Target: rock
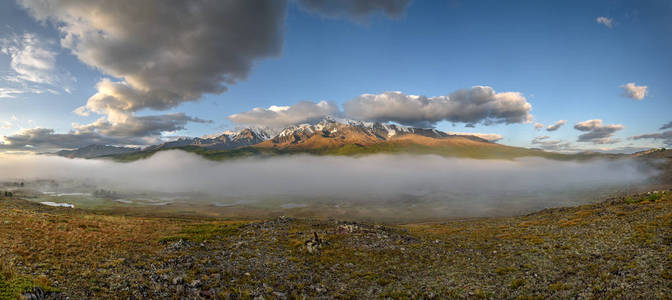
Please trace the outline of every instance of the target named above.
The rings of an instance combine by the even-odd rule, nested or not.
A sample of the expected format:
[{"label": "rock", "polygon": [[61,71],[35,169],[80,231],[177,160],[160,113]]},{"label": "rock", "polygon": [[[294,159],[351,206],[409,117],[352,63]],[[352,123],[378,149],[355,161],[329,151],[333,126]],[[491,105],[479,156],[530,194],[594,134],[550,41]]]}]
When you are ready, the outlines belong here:
[{"label": "rock", "polygon": [[193,288],[200,287],[201,285],[202,284],[200,280],[194,280],[188,285]]},{"label": "rock", "polygon": [[183,277],[179,276],[174,278],[173,279],[172,281],[173,285],[179,285],[183,283],[184,281]]},{"label": "rock", "polygon": [[314,237],[310,239],[305,242],[305,246],[308,252],[312,254],[318,253],[321,248],[323,243],[321,239],[319,237],[315,231],[314,233]]},{"label": "rock", "polygon": [[169,245],[168,248],[172,250],[179,250],[186,249],[190,247],[190,244],[184,240],[182,239],[180,239],[180,240],[176,242]]}]

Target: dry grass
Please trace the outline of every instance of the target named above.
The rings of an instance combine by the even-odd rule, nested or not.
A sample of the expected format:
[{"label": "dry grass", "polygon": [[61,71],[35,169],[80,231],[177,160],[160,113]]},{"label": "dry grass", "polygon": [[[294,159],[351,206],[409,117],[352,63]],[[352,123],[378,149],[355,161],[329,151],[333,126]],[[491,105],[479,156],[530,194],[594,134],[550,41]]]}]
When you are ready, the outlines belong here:
[{"label": "dry grass", "polygon": [[[231,221],[108,215],[76,209],[46,207],[19,200],[0,199],[0,277],[7,279],[23,278],[13,284],[24,289],[36,286],[53,286],[72,298],[168,298],[172,297],[205,298],[236,296],[244,298],[262,295],[267,298],[297,297],[384,298],[535,298],[544,297],[567,298],[659,298],[672,293],[672,196],[669,192],[655,197],[644,194],[597,204],[568,208],[551,209],[521,217],[453,220],[440,223],[412,224],[391,227],[366,224],[344,224],[333,221],[278,219],[262,221]],[[315,232],[327,242],[318,254],[309,254],[303,244]]]}]

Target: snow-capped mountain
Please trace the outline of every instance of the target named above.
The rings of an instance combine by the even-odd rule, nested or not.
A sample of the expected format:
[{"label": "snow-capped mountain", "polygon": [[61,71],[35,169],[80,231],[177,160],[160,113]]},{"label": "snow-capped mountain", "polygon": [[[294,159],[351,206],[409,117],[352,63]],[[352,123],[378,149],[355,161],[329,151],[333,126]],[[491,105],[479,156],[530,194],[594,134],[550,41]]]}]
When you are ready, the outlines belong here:
[{"label": "snow-capped mountain", "polygon": [[489,142],[486,140],[475,136],[463,135],[453,135],[434,129],[430,129],[416,128],[377,122],[367,122],[342,119],[326,118],[314,124],[303,124],[294,126],[290,126],[281,131],[275,136],[262,144],[261,146],[273,146],[297,144],[319,139],[324,141],[314,141],[315,146],[327,146],[339,144],[350,144],[367,145],[374,144],[405,136],[419,136],[436,139],[455,137],[461,137],[480,142]]},{"label": "snow-capped mountain", "polygon": [[[252,128],[247,128],[237,131],[229,131],[207,136],[191,138],[183,138],[157,145],[147,147],[141,151],[153,151],[189,147],[199,147],[210,150],[228,150],[246,147],[287,149],[312,151],[318,149],[332,149],[350,145],[358,147],[365,147],[377,144],[388,143],[399,145],[419,145],[433,147],[463,147],[467,145],[495,145],[485,139],[473,135],[459,134],[450,134],[434,129],[427,129],[375,122],[367,122],[333,118],[329,117],[316,122],[290,126],[280,130]],[[57,154],[64,156],[92,158],[102,156],[137,152],[139,149],[115,149],[111,146],[92,145],[78,150],[63,151]]]}]

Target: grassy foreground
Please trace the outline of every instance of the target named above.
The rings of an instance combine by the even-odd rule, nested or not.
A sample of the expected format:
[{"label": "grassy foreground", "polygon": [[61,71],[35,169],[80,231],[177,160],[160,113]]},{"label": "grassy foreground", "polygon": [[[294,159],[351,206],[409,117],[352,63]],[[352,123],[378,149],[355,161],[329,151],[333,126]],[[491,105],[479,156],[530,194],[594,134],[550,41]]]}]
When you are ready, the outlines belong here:
[{"label": "grassy foreground", "polygon": [[[570,208],[549,209],[525,216],[502,218],[456,220],[440,223],[396,225],[367,224],[336,221],[282,218],[244,221],[136,217],[104,214],[78,209],[48,207],[17,199],[0,198],[0,299],[14,299],[27,293],[41,294],[51,299],[129,298],[248,299],[260,296],[271,298],[473,298],[665,298],[672,294],[672,190],[611,199],[601,203]],[[321,247],[310,253],[305,243],[316,233],[322,241]]]}]

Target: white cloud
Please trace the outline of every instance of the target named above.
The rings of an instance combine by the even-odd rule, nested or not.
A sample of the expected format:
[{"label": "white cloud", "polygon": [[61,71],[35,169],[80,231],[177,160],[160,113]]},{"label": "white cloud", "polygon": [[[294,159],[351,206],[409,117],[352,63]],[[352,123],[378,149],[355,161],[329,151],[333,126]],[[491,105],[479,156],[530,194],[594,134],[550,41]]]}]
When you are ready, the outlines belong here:
[{"label": "white cloud", "polygon": [[633,82],[631,82],[621,86],[624,90],[624,94],[625,96],[635,100],[642,100],[648,93],[647,88],[649,87],[645,86],[638,86]]},{"label": "white cloud", "polygon": [[470,89],[462,89],[445,96],[430,97],[405,94],[401,92],[387,92],[380,94],[364,94],[344,104],[344,111],[347,116],[354,119],[386,122],[390,121],[402,124],[421,127],[433,127],[438,121],[445,121],[470,125],[481,123],[487,125],[499,123],[507,124],[520,123],[529,123],[532,119],[531,111],[532,107],[521,93],[515,92],[496,93],[491,87],[483,86],[475,86]]},{"label": "white cloud", "polygon": [[607,27],[609,28],[613,28],[613,19],[607,17],[601,16],[597,18],[596,21],[598,24],[602,24]]},{"label": "white cloud", "polygon": [[54,74],[57,52],[51,50],[47,42],[32,33],[26,33],[20,36],[14,35],[6,38],[0,39],[0,51],[10,57],[10,66],[16,75],[5,79],[19,82],[24,81],[45,84],[55,84],[56,78]]},{"label": "white cloud", "polygon": [[594,144],[611,144],[615,143],[620,140],[611,138],[615,132],[621,130],[626,127],[620,124],[602,125],[603,121],[600,119],[592,119],[594,120],[589,120],[575,124],[574,128],[580,131],[587,132],[580,135],[577,142],[590,142]]},{"label": "white cloud", "polygon": [[566,124],[567,120],[560,120],[554,123],[555,124],[550,125],[545,129],[548,131],[555,131],[559,129],[561,127]]},{"label": "white cloud", "polygon": [[545,125],[541,123],[535,123],[534,126],[535,129],[541,129],[545,127]]},{"label": "white cloud", "polygon": [[69,85],[75,80],[67,71],[63,71],[57,64],[57,59],[58,53],[55,49],[54,42],[32,33],[25,33],[21,35],[11,34],[0,39],[0,52],[8,56],[10,68],[6,76],[0,78],[7,86],[0,89],[0,98],[10,98],[17,94],[33,93],[36,94],[48,93],[55,94],[61,94],[57,89],[62,89],[68,93],[70,90]]},{"label": "white cloud", "polygon": [[15,98],[16,96],[17,95],[22,94],[25,92],[23,90],[11,88],[0,87],[0,98]]},{"label": "white cloud", "polygon": [[303,123],[322,118],[329,115],[333,115],[338,113],[339,109],[337,105],[331,102],[323,101],[316,103],[308,101],[303,101],[290,106],[272,106],[267,109],[258,107],[246,112],[243,112],[229,116],[228,119],[236,123],[241,124],[275,128],[283,127],[295,124]]}]

